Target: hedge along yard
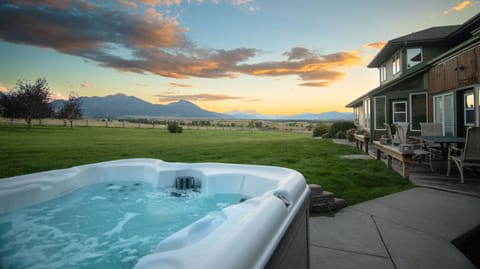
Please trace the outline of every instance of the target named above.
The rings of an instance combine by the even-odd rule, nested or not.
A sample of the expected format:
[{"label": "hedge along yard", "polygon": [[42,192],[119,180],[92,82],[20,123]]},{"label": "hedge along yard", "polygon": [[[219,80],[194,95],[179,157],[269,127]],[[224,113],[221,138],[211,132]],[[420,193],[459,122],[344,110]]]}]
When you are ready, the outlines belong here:
[{"label": "hedge along yard", "polygon": [[334,144],[330,139],[312,139],[311,134],[250,130],[252,131],[198,130],[186,129],[180,134],[172,134],[163,129],[104,128],[96,127],[80,127],[74,128],[34,126],[30,131],[24,126],[16,126],[0,125],[0,178],[105,161],[130,158],[153,158],[171,162],[213,162],[236,163],[280,166],[297,170],[304,175],[308,183],[320,184],[326,189],[335,193],[337,197],[344,198],[349,205],[353,204],[409,188],[410,184],[393,171],[387,168],[380,160],[356,160],[342,159],[340,155],[361,153],[354,146]]}]

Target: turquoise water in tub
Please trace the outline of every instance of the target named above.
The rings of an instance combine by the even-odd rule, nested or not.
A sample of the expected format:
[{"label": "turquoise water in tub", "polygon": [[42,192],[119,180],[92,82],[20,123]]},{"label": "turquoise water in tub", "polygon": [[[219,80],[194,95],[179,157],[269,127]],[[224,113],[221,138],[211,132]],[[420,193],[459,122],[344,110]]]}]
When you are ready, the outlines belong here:
[{"label": "turquoise water in tub", "polygon": [[84,187],[58,198],[33,206],[0,216],[0,268],[132,268],[140,257],[150,254],[161,240],[205,216],[212,211],[218,211],[227,206],[240,202],[241,197],[237,194],[220,194],[210,197],[200,197],[199,193],[191,191],[175,195],[176,189],[156,189],[150,183],[140,182],[118,182],[97,184]]}]

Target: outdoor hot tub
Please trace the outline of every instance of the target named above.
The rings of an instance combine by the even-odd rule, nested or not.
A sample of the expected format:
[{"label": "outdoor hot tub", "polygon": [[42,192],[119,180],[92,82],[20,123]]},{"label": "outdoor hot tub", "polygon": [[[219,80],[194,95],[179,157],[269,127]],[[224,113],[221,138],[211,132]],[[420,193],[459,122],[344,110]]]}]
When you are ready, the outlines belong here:
[{"label": "outdoor hot tub", "polygon": [[[2,266],[23,267],[45,266],[47,260],[53,264],[47,266],[89,268],[88,262],[103,264],[122,268],[309,268],[308,209],[310,191],[303,176],[295,170],[278,167],[212,163],[170,163],[154,159],[127,159],[80,166],[8,178],[0,179],[0,252]],[[149,240],[155,246],[145,246],[143,252],[129,244],[136,240],[142,244]],[[89,232],[97,229],[100,234],[99,238],[74,230],[78,227]],[[111,261],[104,255],[108,252],[114,254],[116,261]],[[159,205],[156,200],[167,199],[167,205]],[[142,232],[152,233],[142,239],[137,235]],[[193,222],[177,225],[191,216]],[[65,260],[54,260],[57,255]],[[69,249],[72,253],[63,253]],[[30,263],[24,261],[33,258]],[[32,232],[38,228],[38,233]]]}]

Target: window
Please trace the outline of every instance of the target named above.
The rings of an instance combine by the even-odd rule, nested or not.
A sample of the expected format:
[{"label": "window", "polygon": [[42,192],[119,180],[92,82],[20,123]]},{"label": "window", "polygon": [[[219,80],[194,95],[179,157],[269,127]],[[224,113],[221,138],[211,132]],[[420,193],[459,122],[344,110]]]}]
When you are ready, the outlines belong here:
[{"label": "window", "polygon": [[393,74],[398,74],[396,73],[400,72],[400,54],[398,53],[394,55],[392,59],[392,66]]},{"label": "window", "polygon": [[359,107],[355,107],[353,108],[354,112],[354,123],[357,127],[359,124],[359,109],[360,111]]},{"label": "window", "polygon": [[452,93],[444,95],[439,95],[434,97],[434,123],[442,123],[444,135],[449,136],[454,136],[454,123],[455,125],[454,116],[453,95]]},{"label": "window", "polygon": [[421,122],[427,122],[427,113],[428,109],[427,104],[427,93],[413,93],[411,94],[410,95],[410,121],[411,125],[410,130],[413,131],[419,131],[421,130],[420,125]]},{"label": "window", "polygon": [[420,48],[410,48],[408,49],[407,50],[407,68],[410,68],[422,62],[423,60],[422,53],[422,49]]},{"label": "window", "polygon": [[469,92],[464,94],[464,122],[465,126],[474,126],[475,124],[475,111],[474,100],[474,96],[473,92]]},{"label": "window", "polygon": [[405,101],[398,101],[392,103],[393,109],[393,122],[394,124],[399,123],[407,122],[407,102]]},{"label": "window", "polygon": [[374,122],[376,131],[377,130],[386,130],[385,124],[386,122],[386,98],[387,97],[384,96],[380,97],[375,97],[374,100],[375,112],[374,116],[375,120]]},{"label": "window", "polygon": [[364,102],[364,127],[365,129],[369,129],[370,127],[370,99],[365,99]]},{"label": "window", "polygon": [[382,65],[380,68],[380,81],[382,82],[386,81],[387,77],[386,65]]}]

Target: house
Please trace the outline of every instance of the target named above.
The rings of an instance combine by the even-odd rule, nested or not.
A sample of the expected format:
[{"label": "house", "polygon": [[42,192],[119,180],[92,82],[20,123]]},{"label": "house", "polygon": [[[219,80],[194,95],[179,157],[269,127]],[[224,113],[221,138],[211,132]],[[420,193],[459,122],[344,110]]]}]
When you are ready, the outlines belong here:
[{"label": "house", "polygon": [[[469,54],[462,61],[473,62],[468,68],[472,73],[471,66],[475,66],[477,79],[468,78],[461,86],[450,85],[450,77],[445,77],[447,73],[441,71],[450,57],[461,53],[465,49],[470,48],[476,38],[472,31],[477,28],[480,21],[480,14],[460,25],[433,27],[390,40],[379,52],[368,65],[369,68],[377,68],[379,72],[379,86],[359,97],[346,106],[354,109],[354,117],[357,128],[366,130],[374,140],[378,140],[386,131],[385,123],[391,125],[402,122],[409,122],[409,134],[420,134],[420,122],[447,122],[451,119],[445,114],[441,114],[444,110],[445,99],[450,104],[448,92],[464,90],[467,82],[469,89],[479,83],[478,76],[478,55]],[[478,101],[478,89],[473,97],[468,96],[469,100],[473,99]],[[430,86],[433,82],[436,86],[434,92]],[[463,128],[459,125],[454,126],[455,130]],[[466,92],[476,92],[475,89]],[[446,130],[450,128],[447,123]],[[432,67],[437,67],[434,72]],[[458,102],[456,98],[453,103]],[[450,134],[447,130],[446,134]]]},{"label": "house", "polygon": [[445,135],[465,136],[466,128],[473,126],[480,126],[480,14],[478,14],[452,33],[450,38],[451,42],[454,46],[450,49],[429,62],[430,68],[428,73],[429,79],[429,113],[433,122],[442,123]]}]

